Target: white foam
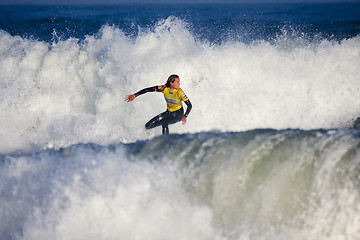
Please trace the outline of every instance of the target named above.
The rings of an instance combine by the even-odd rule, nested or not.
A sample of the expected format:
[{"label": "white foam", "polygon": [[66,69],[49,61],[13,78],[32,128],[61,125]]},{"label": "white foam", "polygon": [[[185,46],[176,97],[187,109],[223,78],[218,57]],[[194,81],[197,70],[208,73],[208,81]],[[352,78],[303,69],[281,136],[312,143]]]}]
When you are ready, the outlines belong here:
[{"label": "white foam", "polygon": [[299,239],[327,239],[331,240],[346,239],[356,240],[360,231],[359,178],[360,155],[358,149],[359,137],[349,130],[323,131],[301,131],[297,130],[277,131],[260,130],[231,134],[207,133],[180,135],[176,137],[161,137],[128,145],[121,144],[103,147],[90,144],[73,146],[62,150],[48,150],[35,154],[3,156],[0,160],[0,218],[0,232],[3,239],[166,239],[289,239],[295,236]]},{"label": "white foam", "polygon": [[[8,206],[8,214],[0,212],[7,221],[0,224],[0,231],[3,237],[10,239],[106,239],[166,239],[170,236],[174,239],[187,239],[195,237],[199,239],[208,239],[214,236],[214,230],[211,225],[212,215],[211,211],[206,205],[196,205],[192,204],[181,184],[181,179],[177,177],[176,169],[168,165],[152,164],[146,161],[128,161],[120,148],[116,152],[103,149],[99,152],[92,150],[90,146],[78,147],[67,150],[61,155],[43,152],[37,160],[30,156],[21,157],[3,167],[0,171],[9,171],[2,175],[3,181],[8,188],[15,188],[0,202],[2,207]],[[8,190],[3,185],[0,190]],[[7,223],[11,224],[6,230]]]},{"label": "white foam", "polygon": [[178,73],[181,78],[181,86],[194,105],[185,127],[180,124],[170,126],[170,131],[180,133],[214,130],[239,131],[257,128],[299,128],[306,129],[342,127],[359,114],[360,96],[360,83],[358,79],[360,72],[360,36],[338,42],[324,41],[320,43],[312,43],[305,39],[286,37],[273,42],[256,42],[249,44],[238,42],[225,42],[219,46],[196,40],[192,35],[183,21],[171,17],[156,24],[153,29],[142,29],[135,39],[128,37],[117,27],[105,26],[95,36],[86,36],[85,40],[71,39],[50,44],[9,35],[5,32],[0,32],[0,152],[25,151],[33,147],[64,146],[80,142],[95,142],[101,144],[132,141],[160,134],[160,129],[153,130],[149,136],[143,126],[150,118],[165,110],[165,103],[161,94],[145,94],[129,104],[123,101],[124,96],[149,86],[163,84],[171,73]]}]

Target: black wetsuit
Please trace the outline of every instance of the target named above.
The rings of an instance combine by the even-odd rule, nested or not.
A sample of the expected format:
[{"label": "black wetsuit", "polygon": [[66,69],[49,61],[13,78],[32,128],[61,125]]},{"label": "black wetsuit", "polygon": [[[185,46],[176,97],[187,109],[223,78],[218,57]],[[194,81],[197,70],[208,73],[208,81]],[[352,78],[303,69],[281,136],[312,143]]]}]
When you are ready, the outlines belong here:
[{"label": "black wetsuit", "polygon": [[[186,101],[184,101],[187,106],[187,108],[185,113],[184,115],[184,111],[183,107],[175,111],[169,111],[168,109],[164,112],[156,116],[146,123],[145,126],[146,129],[151,129],[158,126],[162,125],[162,134],[169,134],[169,130],[168,126],[169,124],[173,124],[178,122],[181,121],[183,116],[187,117],[190,112],[192,108],[192,105],[188,97]],[[161,92],[159,86],[154,86],[156,87],[151,87],[143,89],[133,95],[137,96],[136,97],[145,93],[150,92],[154,92],[156,91]]]}]

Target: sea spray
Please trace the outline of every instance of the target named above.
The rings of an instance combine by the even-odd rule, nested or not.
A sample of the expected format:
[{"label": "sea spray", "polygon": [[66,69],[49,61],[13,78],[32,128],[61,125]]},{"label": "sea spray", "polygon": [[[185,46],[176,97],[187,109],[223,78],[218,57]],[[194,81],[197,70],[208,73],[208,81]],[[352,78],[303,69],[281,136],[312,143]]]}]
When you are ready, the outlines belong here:
[{"label": "sea spray", "polygon": [[240,131],[257,128],[294,128],[309,129],[346,127],[358,114],[360,84],[358,80],[360,57],[360,39],[355,37],[338,42],[326,40],[316,43],[300,38],[295,45],[290,36],[274,42],[259,41],[248,44],[237,42],[225,42],[220,45],[212,45],[194,38],[184,22],[173,17],[158,22],[152,29],[143,29],[135,39],[126,36],[121,29],[111,26],[103,26],[97,34],[88,36],[83,40],[71,38],[50,43],[8,35],[5,31],[0,32],[1,54],[0,60],[1,98],[1,152],[5,153],[20,150],[40,149],[49,146],[63,147],[82,142],[92,142],[104,145],[121,141],[132,141],[158,135],[160,130],[155,130],[148,135],[143,127],[146,121],[166,109],[161,94],[148,94],[140,97],[130,104],[123,101],[124,96],[149,86],[163,84],[171,73],[180,74],[182,88],[190,98],[194,107],[186,126],[172,125],[171,132],[183,133],[214,130],[229,131]]}]

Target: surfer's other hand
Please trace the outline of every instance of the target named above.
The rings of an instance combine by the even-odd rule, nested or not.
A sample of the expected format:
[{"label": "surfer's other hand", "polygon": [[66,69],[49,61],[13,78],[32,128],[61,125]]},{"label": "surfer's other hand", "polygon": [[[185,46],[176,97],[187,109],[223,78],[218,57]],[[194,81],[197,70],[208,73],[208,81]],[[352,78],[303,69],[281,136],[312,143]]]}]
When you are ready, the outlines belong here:
[{"label": "surfer's other hand", "polygon": [[134,100],[135,99],[135,95],[126,95],[125,97],[125,101],[128,102],[130,102]]}]

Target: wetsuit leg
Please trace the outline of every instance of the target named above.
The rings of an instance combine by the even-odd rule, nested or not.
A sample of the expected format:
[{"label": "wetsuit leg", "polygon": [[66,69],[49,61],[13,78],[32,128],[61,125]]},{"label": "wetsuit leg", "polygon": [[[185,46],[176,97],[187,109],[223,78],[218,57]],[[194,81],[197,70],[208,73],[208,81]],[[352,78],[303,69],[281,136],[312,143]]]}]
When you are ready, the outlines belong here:
[{"label": "wetsuit leg", "polygon": [[169,130],[168,126],[169,124],[173,124],[177,122],[181,121],[183,114],[183,108],[173,112],[166,111],[156,116],[149,121],[145,126],[146,129],[149,129],[162,125],[162,134],[169,134]]},{"label": "wetsuit leg", "polygon": [[162,125],[162,134],[169,134],[169,130],[168,125],[165,121]]},{"label": "wetsuit leg", "polygon": [[181,109],[178,110],[173,112],[169,112],[169,114],[166,119],[166,122],[169,124],[173,124],[178,122],[182,120],[183,115],[184,117],[184,112],[182,107]]},{"label": "wetsuit leg", "polygon": [[178,122],[182,120],[183,112],[184,114],[183,108],[182,108],[178,110],[173,112],[168,112],[168,113],[163,120],[162,129],[162,134],[169,134],[169,130],[168,126],[169,124],[173,124]]},{"label": "wetsuit leg", "polygon": [[169,112],[167,111],[164,112],[156,116],[150,120],[145,124],[145,128],[147,129],[151,129],[158,126],[163,125],[163,120],[165,119]]}]

